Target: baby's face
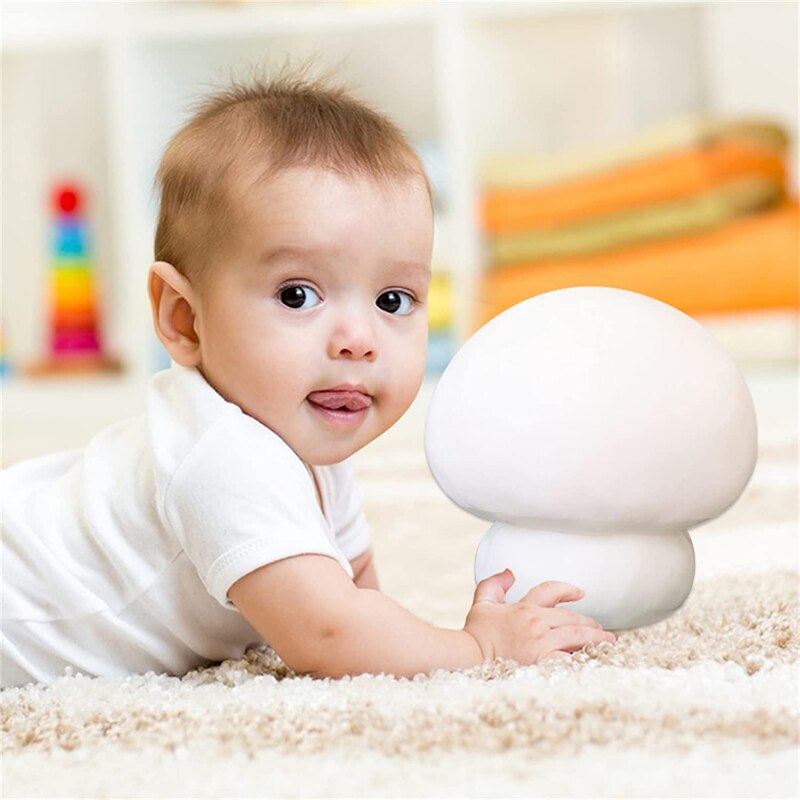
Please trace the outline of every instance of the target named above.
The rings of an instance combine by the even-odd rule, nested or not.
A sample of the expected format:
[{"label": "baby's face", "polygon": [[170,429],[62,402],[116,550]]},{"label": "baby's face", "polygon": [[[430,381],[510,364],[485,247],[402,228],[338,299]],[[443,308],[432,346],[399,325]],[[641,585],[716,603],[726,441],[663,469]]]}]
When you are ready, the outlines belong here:
[{"label": "baby's face", "polygon": [[[400,181],[385,189],[368,177],[346,177],[314,168],[294,168],[281,173],[252,193],[240,240],[232,260],[213,266],[196,313],[196,328],[201,344],[201,372],[219,393],[278,434],[307,464],[333,464],[348,457],[393,425],[413,401],[423,380],[427,342],[427,300],[433,239],[433,221],[429,198],[421,177]],[[325,412],[309,399],[309,395],[344,384],[362,387],[372,400],[367,410],[359,412]]]}]

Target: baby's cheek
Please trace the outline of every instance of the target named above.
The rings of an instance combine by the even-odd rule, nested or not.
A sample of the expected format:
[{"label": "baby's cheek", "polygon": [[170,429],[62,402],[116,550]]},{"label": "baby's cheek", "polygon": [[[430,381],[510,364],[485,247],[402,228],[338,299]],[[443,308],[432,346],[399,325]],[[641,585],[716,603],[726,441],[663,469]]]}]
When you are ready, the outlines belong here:
[{"label": "baby's cheek", "polygon": [[397,406],[395,420],[402,416],[415,399],[418,394],[424,379],[425,369],[425,355],[424,355],[416,361],[407,361],[405,367],[402,378],[402,386],[400,390],[397,394]]}]

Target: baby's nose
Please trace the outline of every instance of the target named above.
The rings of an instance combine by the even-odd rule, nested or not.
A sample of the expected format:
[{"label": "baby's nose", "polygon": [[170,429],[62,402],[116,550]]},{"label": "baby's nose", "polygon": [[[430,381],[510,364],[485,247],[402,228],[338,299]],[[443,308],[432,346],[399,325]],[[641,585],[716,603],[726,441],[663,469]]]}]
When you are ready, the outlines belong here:
[{"label": "baby's nose", "polygon": [[357,359],[365,358],[369,360],[374,359],[374,349],[365,345],[354,344],[349,347],[340,347],[337,354],[338,357],[347,357]]},{"label": "baby's nose", "polygon": [[377,354],[375,335],[371,325],[365,321],[351,318],[341,324],[331,337],[329,349],[332,358],[342,358],[374,360]]}]

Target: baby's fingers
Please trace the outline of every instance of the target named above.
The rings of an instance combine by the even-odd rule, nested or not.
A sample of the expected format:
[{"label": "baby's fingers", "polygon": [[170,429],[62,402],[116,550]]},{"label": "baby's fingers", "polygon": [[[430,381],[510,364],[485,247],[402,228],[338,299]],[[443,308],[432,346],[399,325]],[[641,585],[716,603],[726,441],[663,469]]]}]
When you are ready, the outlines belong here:
[{"label": "baby's fingers", "polygon": [[604,630],[592,627],[580,626],[560,626],[551,630],[544,639],[547,654],[554,650],[570,652],[579,650],[588,644],[594,644],[604,642],[616,642],[616,636]]},{"label": "baby's fingers", "polygon": [[548,653],[547,653],[539,658],[537,664],[547,660],[570,660],[571,657],[570,654],[559,650],[554,650]]},{"label": "baby's fingers", "polygon": [[575,585],[559,581],[546,581],[533,587],[517,602],[542,607],[552,607],[561,602],[577,601],[585,595],[584,591]]},{"label": "baby's fingers", "polygon": [[557,608],[542,610],[542,618],[553,628],[566,625],[579,626],[587,626],[602,629],[602,625],[592,618],[567,609]]}]

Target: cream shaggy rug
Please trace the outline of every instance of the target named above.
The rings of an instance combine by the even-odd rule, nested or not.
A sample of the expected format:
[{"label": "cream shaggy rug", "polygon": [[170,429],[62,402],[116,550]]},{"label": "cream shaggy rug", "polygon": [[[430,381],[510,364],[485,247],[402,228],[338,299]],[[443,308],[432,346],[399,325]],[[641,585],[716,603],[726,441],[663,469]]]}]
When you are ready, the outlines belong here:
[{"label": "cream shaggy rug", "polygon": [[[0,696],[3,754],[1,788],[3,797],[229,797],[322,796],[793,797],[798,795],[798,707],[800,703],[800,605],[797,560],[797,476],[796,373],[749,375],[759,415],[760,453],[757,471],[740,501],[722,517],[692,533],[697,559],[697,582],[685,606],[671,618],[653,626],[620,633],[617,643],[589,647],[565,660],[525,668],[506,660],[475,669],[400,680],[385,676],[361,676],[334,681],[296,677],[268,647],[251,650],[243,658],[193,672],[180,679],[149,674],[120,680],[67,676],[52,686],[5,690]],[[366,495],[382,589],[418,615],[438,625],[461,628],[473,593],[472,559],[487,523],[471,518],[443,497],[427,471],[422,448],[422,422],[430,391],[428,386],[398,426],[360,454],[356,464]]]}]

